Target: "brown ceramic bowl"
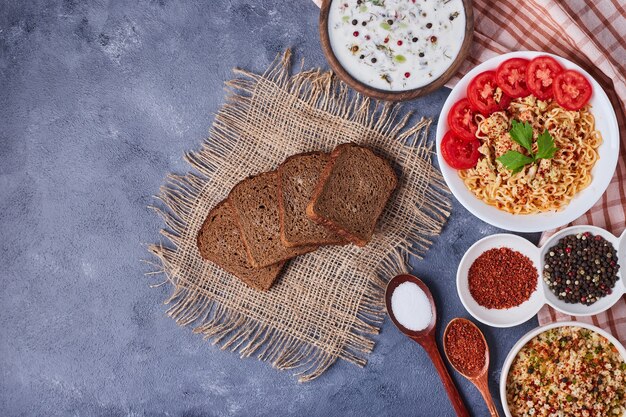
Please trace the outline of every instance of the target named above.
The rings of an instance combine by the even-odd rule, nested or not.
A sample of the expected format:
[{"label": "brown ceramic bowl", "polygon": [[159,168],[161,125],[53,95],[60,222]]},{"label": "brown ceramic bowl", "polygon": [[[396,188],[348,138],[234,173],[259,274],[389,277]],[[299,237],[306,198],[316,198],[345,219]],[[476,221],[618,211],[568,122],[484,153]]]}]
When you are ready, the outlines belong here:
[{"label": "brown ceramic bowl", "polygon": [[319,24],[319,29],[322,47],[324,53],[329,64],[332,69],[339,77],[343,81],[360,93],[373,98],[389,101],[407,101],[428,94],[441,87],[455,74],[467,55],[472,41],[474,28],[472,0],[463,0],[464,9],[466,18],[465,33],[464,39],[459,53],[451,65],[442,75],[425,86],[410,90],[402,91],[391,91],[374,88],[357,80],[346,71],[339,62],[332,49],[330,42],[328,27],[328,23],[330,7],[332,2],[338,0],[323,0],[320,13]]}]

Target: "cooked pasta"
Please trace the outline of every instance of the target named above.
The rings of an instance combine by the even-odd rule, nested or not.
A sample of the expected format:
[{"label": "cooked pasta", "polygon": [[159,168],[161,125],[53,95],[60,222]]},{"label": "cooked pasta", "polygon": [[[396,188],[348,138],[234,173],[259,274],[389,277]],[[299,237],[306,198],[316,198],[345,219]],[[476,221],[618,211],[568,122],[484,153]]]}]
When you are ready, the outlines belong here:
[{"label": "cooked pasta", "polygon": [[[555,102],[538,100],[532,95],[524,98],[514,99],[505,111],[493,113],[488,117],[477,115],[478,127],[476,135],[481,142],[479,150],[481,156],[475,168],[459,171],[459,175],[471,192],[488,204],[510,213],[519,214],[528,214],[562,210],[575,195],[591,183],[591,171],[599,157],[597,150],[602,142],[601,133],[595,129],[595,119],[587,106],[577,111],[569,111],[561,107]],[[524,153],[524,149],[510,138],[509,133],[513,119],[523,122],[529,122],[533,128],[533,152],[537,151],[537,136],[546,129],[550,133],[558,150],[552,159],[541,159],[536,163],[527,165],[519,172],[514,174],[496,159],[508,151],[513,150]]]}]

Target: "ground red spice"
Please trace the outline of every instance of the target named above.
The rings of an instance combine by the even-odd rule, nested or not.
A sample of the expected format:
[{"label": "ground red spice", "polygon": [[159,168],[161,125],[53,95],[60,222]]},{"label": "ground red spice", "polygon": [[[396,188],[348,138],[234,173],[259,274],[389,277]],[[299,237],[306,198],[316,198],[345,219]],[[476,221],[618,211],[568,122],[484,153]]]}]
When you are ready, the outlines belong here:
[{"label": "ground red spice", "polygon": [[472,377],[477,375],[483,368],[486,362],[486,346],[482,336],[478,328],[466,319],[458,319],[453,321],[449,324],[444,342],[446,355],[453,366],[459,371],[465,375]]},{"label": "ground red spice", "polygon": [[517,306],[529,299],[532,293],[536,290],[538,274],[531,260],[523,254],[505,247],[488,250],[479,256],[470,267],[468,277],[470,293],[476,302],[484,307],[492,309],[504,309]]}]

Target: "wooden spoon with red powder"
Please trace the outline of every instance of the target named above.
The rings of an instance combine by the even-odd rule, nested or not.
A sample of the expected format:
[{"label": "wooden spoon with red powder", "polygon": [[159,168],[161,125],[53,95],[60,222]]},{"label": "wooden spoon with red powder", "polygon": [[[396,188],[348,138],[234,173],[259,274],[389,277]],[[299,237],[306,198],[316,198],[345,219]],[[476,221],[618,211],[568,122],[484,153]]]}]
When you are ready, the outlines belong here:
[{"label": "wooden spoon with red powder", "polygon": [[449,361],[453,367],[475,385],[483,397],[486,403],[492,417],[498,417],[499,415],[488,387],[489,349],[483,334],[477,326],[469,320],[462,318],[455,318],[449,322],[444,332],[443,340],[444,351]]}]

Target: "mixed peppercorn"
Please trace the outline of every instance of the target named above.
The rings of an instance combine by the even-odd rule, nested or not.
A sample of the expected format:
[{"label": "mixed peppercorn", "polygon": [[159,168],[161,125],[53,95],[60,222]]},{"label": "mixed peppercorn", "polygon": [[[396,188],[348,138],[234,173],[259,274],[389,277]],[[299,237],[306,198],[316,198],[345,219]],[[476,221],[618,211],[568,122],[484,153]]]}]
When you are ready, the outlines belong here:
[{"label": "mixed peppercorn", "polygon": [[611,294],[617,280],[617,274],[619,267],[617,253],[613,245],[601,236],[586,232],[581,234],[569,235],[563,238],[545,254],[545,265],[543,273],[544,280],[550,289],[559,299],[569,303],[581,303],[587,305],[591,305],[606,295]]}]

